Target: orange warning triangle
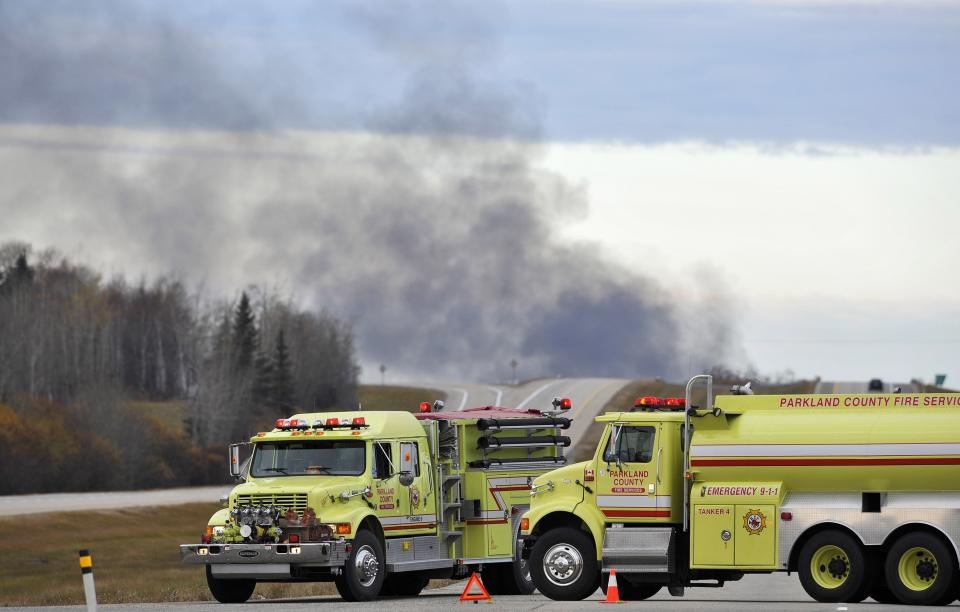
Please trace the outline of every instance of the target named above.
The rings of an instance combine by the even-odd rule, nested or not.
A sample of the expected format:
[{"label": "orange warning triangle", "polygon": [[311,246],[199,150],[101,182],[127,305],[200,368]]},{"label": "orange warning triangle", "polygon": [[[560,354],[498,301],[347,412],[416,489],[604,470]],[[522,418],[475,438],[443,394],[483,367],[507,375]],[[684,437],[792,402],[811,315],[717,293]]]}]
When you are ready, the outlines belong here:
[{"label": "orange warning triangle", "polygon": [[[492,601],[491,597],[483,585],[479,575],[475,572],[473,572],[464,589],[460,597],[460,601],[472,601],[476,602],[481,601]],[[481,594],[471,594],[470,592],[473,587],[477,587]]]}]

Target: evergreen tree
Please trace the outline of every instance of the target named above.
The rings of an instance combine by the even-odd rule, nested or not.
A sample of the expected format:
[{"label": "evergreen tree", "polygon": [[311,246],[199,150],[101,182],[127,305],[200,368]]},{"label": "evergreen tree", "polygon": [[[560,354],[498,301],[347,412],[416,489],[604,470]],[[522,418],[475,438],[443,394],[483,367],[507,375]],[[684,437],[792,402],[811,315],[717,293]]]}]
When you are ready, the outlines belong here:
[{"label": "evergreen tree", "polygon": [[273,362],[272,403],[275,407],[285,409],[292,409],[294,404],[294,389],[289,352],[286,344],[284,331],[280,330],[276,340]]},{"label": "evergreen tree", "polygon": [[24,283],[28,284],[32,282],[34,278],[34,270],[28,265],[27,258],[25,253],[22,253],[17,257],[11,276],[12,281],[19,283]]},{"label": "evergreen tree", "polygon": [[255,318],[247,294],[243,292],[239,303],[235,311],[233,326],[234,360],[236,368],[243,373],[252,367],[257,347],[257,330],[255,326]]},{"label": "evergreen tree", "polygon": [[0,270],[0,291],[5,292],[13,291],[31,285],[34,279],[35,273],[28,263],[26,253],[20,253],[16,259],[14,265],[6,270]]},{"label": "evergreen tree", "polygon": [[255,408],[272,407],[273,403],[274,371],[274,365],[269,357],[265,356],[262,351],[257,351],[254,362],[254,375],[251,390],[251,397]]}]

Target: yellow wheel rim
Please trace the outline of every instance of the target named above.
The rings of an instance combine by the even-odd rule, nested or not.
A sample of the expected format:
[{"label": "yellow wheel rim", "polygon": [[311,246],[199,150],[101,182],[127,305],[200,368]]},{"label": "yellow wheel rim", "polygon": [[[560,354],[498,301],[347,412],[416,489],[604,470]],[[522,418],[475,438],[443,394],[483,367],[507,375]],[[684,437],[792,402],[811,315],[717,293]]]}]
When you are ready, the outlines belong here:
[{"label": "yellow wheel rim", "polygon": [[834,545],[825,545],[816,550],[811,558],[810,567],[810,573],[816,583],[821,587],[827,589],[836,589],[843,585],[848,579],[850,572],[850,563],[847,553],[839,547]]},{"label": "yellow wheel rim", "polygon": [[908,588],[914,591],[923,591],[931,587],[936,581],[938,574],[938,561],[931,551],[923,547],[913,547],[904,552],[901,556],[898,563],[898,572],[901,582]]}]

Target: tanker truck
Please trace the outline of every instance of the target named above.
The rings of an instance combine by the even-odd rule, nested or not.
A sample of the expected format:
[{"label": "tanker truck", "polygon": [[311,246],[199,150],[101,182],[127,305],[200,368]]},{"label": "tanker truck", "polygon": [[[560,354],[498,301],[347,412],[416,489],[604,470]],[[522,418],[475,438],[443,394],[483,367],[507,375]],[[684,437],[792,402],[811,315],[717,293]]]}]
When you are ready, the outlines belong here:
[{"label": "tanker truck", "polygon": [[607,584],[607,575],[615,569],[621,598],[644,600],[666,587],[671,595],[680,596],[690,587],[720,587],[749,573],[796,572],[806,593],[819,602],[857,602],[869,597],[884,603],[929,605],[949,603],[958,597],[958,544],[960,540],[960,394],[753,395],[745,393],[713,397],[713,379],[703,374],[689,381],[685,398],[638,398],[634,411],[609,413],[596,418],[606,426],[592,459],[550,471],[533,481],[530,508],[520,521],[521,557],[526,560],[534,583],[543,594],[557,600],[581,600]]}]

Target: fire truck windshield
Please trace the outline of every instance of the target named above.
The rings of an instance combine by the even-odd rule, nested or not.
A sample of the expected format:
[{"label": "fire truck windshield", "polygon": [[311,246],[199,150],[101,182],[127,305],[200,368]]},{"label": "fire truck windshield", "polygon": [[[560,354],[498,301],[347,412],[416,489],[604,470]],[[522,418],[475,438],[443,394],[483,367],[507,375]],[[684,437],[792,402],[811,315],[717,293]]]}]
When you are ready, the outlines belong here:
[{"label": "fire truck windshield", "polygon": [[365,472],[365,443],[360,441],[297,441],[295,442],[265,442],[257,444],[250,472],[253,477],[294,476],[309,475],[359,475]]}]

